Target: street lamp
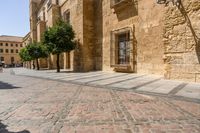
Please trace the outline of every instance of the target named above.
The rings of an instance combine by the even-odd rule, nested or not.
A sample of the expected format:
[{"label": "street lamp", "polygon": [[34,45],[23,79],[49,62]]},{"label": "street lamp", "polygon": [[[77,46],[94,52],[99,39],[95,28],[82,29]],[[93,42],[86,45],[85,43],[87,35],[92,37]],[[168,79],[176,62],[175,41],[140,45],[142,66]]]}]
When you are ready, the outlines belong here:
[{"label": "street lamp", "polygon": [[181,0],[156,0],[157,4],[165,4],[167,6],[170,2],[174,3],[172,4],[177,6],[178,7],[179,7],[181,3]]}]

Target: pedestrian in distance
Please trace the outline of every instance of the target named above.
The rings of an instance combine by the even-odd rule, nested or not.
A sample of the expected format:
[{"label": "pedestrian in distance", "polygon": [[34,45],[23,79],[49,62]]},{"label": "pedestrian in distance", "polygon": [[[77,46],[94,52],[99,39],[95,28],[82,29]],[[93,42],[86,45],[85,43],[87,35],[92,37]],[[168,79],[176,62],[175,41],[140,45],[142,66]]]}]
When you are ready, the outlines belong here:
[{"label": "pedestrian in distance", "polygon": [[0,72],[3,72],[3,65],[4,64],[0,63]]}]

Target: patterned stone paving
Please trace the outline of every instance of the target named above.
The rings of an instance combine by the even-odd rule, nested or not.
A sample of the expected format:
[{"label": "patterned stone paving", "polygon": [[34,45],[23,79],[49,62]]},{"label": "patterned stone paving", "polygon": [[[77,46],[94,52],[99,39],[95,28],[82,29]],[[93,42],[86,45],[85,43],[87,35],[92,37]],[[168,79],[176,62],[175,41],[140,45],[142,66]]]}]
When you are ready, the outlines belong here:
[{"label": "patterned stone paving", "polygon": [[154,96],[139,94],[125,89],[120,91],[115,89],[103,88],[67,83],[44,79],[39,79],[30,77],[11,75],[8,73],[0,73],[0,133],[70,133],[180,133],[200,133],[200,104],[197,102],[188,102],[188,101],[158,96]]},{"label": "patterned stone paving", "polygon": [[153,75],[147,75],[133,74],[108,72],[97,71],[97,72],[78,73],[66,71],[64,71],[61,73],[55,73],[55,70],[36,71],[27,69],[20,68],[18,69],[14,69],[14,73],[18,75],[28,76],[54,80],[65,82],[78,84],[92,86],[107,88],[116,89],[124,89],[142,93],[160,94],[168,96],[184,98],[193,99],[200,102],[200,84],[196,83],[189,83],[181,81],[165,80],[162,77]]}]

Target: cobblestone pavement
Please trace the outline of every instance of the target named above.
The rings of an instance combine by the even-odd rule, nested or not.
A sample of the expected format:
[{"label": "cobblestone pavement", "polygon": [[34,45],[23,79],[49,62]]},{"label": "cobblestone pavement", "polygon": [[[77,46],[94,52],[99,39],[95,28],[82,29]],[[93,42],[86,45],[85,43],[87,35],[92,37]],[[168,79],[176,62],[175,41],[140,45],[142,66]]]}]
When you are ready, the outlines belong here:
[{"label": "cobblestone pavement", "polygon": [[120,91],[119,90],[85,86],[44,79],[13,75],[6,73],[0,73],[0,133],[78,133],[154,133],[200,133],[200,104],[198,103],[185,101],[164,97],[139,94],[125,89]]}]

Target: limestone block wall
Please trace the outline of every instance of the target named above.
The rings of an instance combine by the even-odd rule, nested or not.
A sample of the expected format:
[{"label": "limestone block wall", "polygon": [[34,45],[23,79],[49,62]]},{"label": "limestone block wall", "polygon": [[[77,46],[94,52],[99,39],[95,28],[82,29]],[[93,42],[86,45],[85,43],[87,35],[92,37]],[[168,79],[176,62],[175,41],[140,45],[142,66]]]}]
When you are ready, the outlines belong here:
[{"label": "limestone block wall", "polygon": [[144,0],[135,0],[134,6],[127,7],[120,11],[116,11],[116,10],[111,8],[110,4],[112,4],[107,0],[103,0],[102,6],[103,24],[103,71],[112,71],[113,69],[111,66],[110,50],[111,40],[112,42],[111,33],[112,31],[116,31],[120,29],[126,28],[130,28],[132,32],[133,38],[132,42],[136,50],[132,49],[132,55],[133,57],[131,61],[135,67],[134,71],[138,73],[159,74],[163,75],[164,71],[164,63],[162,58],[164,53],[163,46],[163,39],[162,35],[163,27],[163,19],[164,9],[156,4],[156,1]]},{"label": "limestone block wall", "polygon": [[103,4],[102,6],[102,0],[94,0],[94,10],[95,8],[94,15],[94,42],[95,46],[94,47],[94,52],[93,56],[94,58],[94,62],[95,70],[102,70],[102,56],[103,52],[102,49],[103,33],[103,21],[102,8]]},{"label": "limestone block wall", "polygon": [[40,42],[42,38],[44,31],[45,33],[46,27],[46,22],[44,21],[39,21],[37,24],[37,41]]},{"label": "limestone block wall", "polygon": [[163,75],[164,72],[163,67],[164,62],[163,61],[163,55],[164,53],[162,31],[163,33],[163,20],[164,10],[163,6],[156,4],[156,1],[152,0],[142,0],[138,1],[138,20],[136,23],[136,30],[135,35],[136,33],[137,47],[137,72],[139,73],[156,74]]},{"label": "limestone block wall", "polygon": [[199,39],[200,37],[200,4],[199,0],[182,0],[182,4],[181,4],[179,9],[176,7],[172,6],[172,5],[167,8],[166,7],[165,15],[164,34],[163,32],[164,41],[165,63],[165,77],[169,79],[177,79],[196,82],[200,82],[200,43]]},{"label": "limestone block wall", "polygon": [[51,26],[55,25],[58,20],[60,16],[60,9],[58,5],[56,5],[52,4],[50,8],[49,6],[49,9],[47,9],[48,20],[47,21],[47,26]]},{"label": "limestone block wall", "polygon": [[82,62],[83,66],[82,70],[86,71],[90,71],[95,69],[95,62],[94,57],[95,59],[95,53],[96,53],[94,49],[95,47],[94,30],[95,30],[94,26],[95,20],[94,14],[95,16],[94,7],[94,0],[87,0],[83,1],[83,37],[82,54],[84,56],[80,57],[82,58]]}]

